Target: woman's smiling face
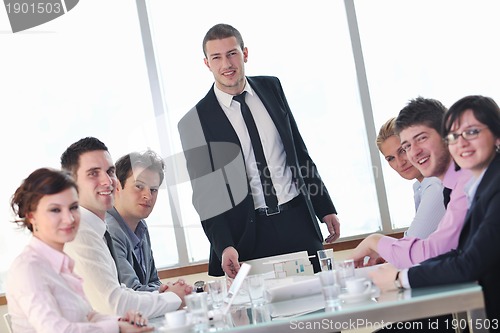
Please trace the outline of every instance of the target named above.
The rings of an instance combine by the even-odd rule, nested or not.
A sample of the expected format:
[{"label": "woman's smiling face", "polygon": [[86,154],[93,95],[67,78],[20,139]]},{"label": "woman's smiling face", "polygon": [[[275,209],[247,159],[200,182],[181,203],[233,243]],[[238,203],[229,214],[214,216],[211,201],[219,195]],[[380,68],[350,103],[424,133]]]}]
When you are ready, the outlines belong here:
[{"label": "woman's smiling face", "polygon": [[[486,125],[477,120],[472,110],[468,109],[452,124],[450,134],[454,134],[458,139],[454,142],[448,144],[448,148],[453,158],[460,167],[471,170],[475,176],[480,175],[493,159],[496,153],[494,147],[500,143],[500,138],[496,138]],[[461,134],[468,131],[472,132],[476,131],[477,135],[473,138],[465,139]]]}]

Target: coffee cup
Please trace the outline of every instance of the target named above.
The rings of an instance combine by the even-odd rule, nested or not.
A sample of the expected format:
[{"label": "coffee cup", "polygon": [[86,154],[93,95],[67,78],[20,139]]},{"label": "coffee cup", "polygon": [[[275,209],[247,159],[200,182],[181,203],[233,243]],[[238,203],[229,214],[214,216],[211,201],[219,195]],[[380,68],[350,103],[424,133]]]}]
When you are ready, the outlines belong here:
[{"label": "coffee cup", "polygon": [[367,292],[371,289],[372,285],[371,281],[364,278],[354,278],[345,281],[347,293],[353,295],[358,294],[362,294]]}]

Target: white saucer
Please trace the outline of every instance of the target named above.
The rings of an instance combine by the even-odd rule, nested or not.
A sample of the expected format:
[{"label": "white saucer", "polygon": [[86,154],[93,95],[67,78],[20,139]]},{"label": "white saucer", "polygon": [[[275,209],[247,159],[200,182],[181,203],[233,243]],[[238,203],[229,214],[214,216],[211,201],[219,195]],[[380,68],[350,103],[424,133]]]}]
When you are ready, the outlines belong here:
[{"label": "white saucer", "polygon": [[339,295],[339,299],[346,303],[355,303],[370,300],[373,296],[376,291],[376,289],[371,289],[364,293],[359,294],[355,294],[343,293]]},{"label": "white saucer", "polygon": [[162,326],[157,328],[157,329],[159,332],[172,333],[184,333],[191,332],[191,328],[193,327],[193,324],[187,324],[187,325],[176,327]]}]

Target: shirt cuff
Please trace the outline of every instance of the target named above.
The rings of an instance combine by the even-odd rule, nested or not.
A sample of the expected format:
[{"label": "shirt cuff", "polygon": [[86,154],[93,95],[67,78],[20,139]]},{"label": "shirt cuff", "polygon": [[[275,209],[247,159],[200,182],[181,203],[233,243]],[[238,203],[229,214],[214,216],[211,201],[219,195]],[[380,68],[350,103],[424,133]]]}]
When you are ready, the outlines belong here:
[{"label": "shirt cuff", "polygon": [[408,269],[404,269],[400,271],[399,276],[401,283],[402,287],[406,289],[410,289],[411,288],[408,277]]},{"label": "shirt cuff", "polygon": [[167,290],[163,293],[160,294],[161,297],[165,299],[168,304],[167,312],[175,311],[178,310],[182,302],[181,298],[176,294],[173,292]]},{"label": "shirt cuff", "polygon": [[115,320],[108,320],[104,322],[103,323],[103,331],[106,332],[114,332],[119,333],[120,331],[119,324],[118,326],[118,321],[117,319]]}]

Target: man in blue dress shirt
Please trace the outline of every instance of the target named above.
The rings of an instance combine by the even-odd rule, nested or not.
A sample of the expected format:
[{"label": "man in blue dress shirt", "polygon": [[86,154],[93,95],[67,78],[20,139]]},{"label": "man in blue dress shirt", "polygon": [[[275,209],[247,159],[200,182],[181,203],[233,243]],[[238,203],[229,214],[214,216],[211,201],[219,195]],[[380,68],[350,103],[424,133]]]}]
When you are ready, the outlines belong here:
[{"label": "man in blue dress shirt", "polygon": [[163,285],[158,276],[151,247],[151,243],[147,225],[144,219],[150,215],[156,203],[159,188],[164,178],[164,161],[154,152],[150,150],[143,153],[134,152],[121,157],[115,164],[118,183],[116,190],[114,207],[106,213],[106,222],[112,238],[116,254],[116,263],[120,282],[135,290],[144,291],[157,291],[162,292],[168,289],[168,284]]}]

